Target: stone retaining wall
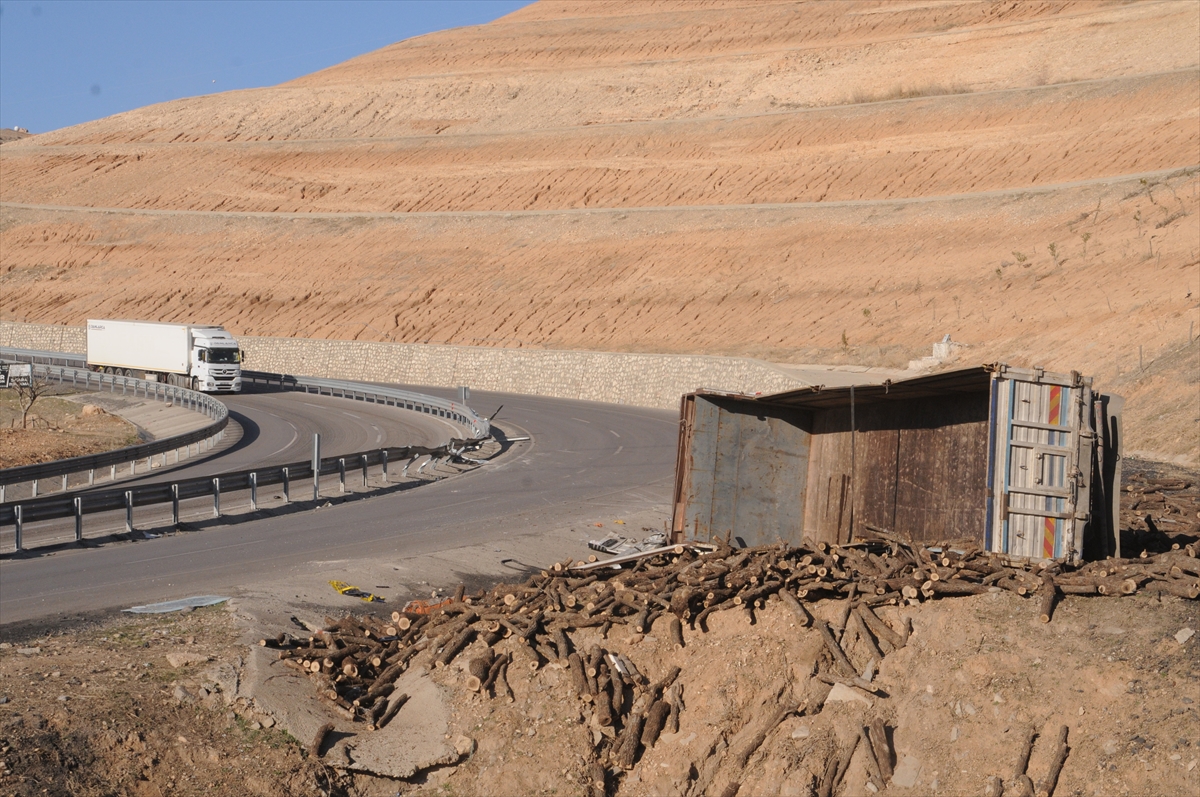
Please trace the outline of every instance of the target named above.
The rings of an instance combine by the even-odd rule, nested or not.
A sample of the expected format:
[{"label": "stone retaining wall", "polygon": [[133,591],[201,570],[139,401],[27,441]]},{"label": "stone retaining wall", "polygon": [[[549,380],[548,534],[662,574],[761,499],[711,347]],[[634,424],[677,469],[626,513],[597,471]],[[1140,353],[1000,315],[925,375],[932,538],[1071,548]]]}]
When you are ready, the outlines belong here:
[{"label": "stone retaining wall", "polygon": [[[474,389],[587,400],[677,410],[681,394],[701,388],[746,393],[770,393],[803,387],[805,383],[764,362],[746,358],[473,347],[286,338],[240,337],[249,369],[326,378],[451,387],[464,384]],[[0,346],[83,353],[87,347],[84,327],[0,322]]]}]

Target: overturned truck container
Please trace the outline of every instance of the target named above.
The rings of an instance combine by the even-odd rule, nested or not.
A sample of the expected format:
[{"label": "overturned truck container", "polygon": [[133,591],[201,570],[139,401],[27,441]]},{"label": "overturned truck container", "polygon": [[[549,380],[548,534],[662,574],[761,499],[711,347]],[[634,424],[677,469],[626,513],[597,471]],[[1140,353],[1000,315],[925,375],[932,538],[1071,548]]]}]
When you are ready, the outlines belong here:
[{"label": "overturned truck container", "polygon": [[673,542],[729,537],[742,546],[802,541],[845,543],[887,531],[917,543],[969,539],[983,549],[1018,556],[1075,560],[1119,556],[1120,397],[1095,393],[1088,377],[997,364],[878,384],[828,389],[816,387],[757,397],[701,391],[683,396],[675,489]]}]

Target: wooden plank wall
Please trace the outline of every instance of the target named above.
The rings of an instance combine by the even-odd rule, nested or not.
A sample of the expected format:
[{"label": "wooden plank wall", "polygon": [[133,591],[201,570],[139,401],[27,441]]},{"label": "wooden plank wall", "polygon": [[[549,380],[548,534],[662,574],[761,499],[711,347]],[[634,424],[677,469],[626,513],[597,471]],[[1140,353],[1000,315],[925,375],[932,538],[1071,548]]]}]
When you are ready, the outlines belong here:
[{"label": "wooden plank wall", "polygon": [[987,394],[972,394],[872,404],[856,408],[857,433],[854,440],[854,478],[851,484],[851,444],[849,407],[815,413],[804,519],[806,534],[815,541],[848,542],[851,538],[851,502],[856,534],[867,524],[889,529],[915,540],[933,540],[968,536],[983,541],[986,502]]}]

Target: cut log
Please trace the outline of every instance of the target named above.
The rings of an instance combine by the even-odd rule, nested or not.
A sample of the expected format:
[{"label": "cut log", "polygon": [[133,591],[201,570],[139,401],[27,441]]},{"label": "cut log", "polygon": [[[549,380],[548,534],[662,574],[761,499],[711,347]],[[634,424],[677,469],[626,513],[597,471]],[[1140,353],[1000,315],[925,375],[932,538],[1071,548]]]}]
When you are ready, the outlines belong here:
[{"label": "cut log", "polygon": [[396,715],[410,697],[405,693],[401,693],[397,695],[392,695],[388,702],[387,707],[378,720],[374,723],[374,729],[381,729],[387,725]]},{"label": "cut log", "polygon": [[883,777],[881,767],[877,759],[870,739],[868,735],[868,729],[864,726],[859,726],[859,733],[867,762],[868,775],[878,791],[882,791],[885,787],[886,783]]},{"label": "cut log", "polygon": [[449,664],[466,645],[469,644],[474,637],[476,632],[473,627],[467,627],[460,632],[447,643],[440,654],[436,657],[434,662],[435,668],[440,668]]},{"label": "cut log", "polygon": [[827,623],[819,619],[814,619],[814,626],[820,633],[827,647],[833,656],[836,663],[843,669],[846,676],[853,679],[858,678],[858,673],[836,640]]},{"label": "cut log", "polygon": [[768,717],[764,721],[750,738],[735,752],[731,755],[730,762],[739,770],[744,769],[749,759],[761,746],[769,734],[786,718],[794,713],[803,713],[806,703],[784,706]]},{"label": "cut log", "polygon": [[321,758],[321,749],[327,736],[334,728],[333,723],[326,723],[318,728],[310,745],[308,751],[309,756],[313,758]]},{"label": "cut log", "polygon": [[1041,589],[1039,591],[1041,603],[1039,617],[1042,623],[1049,623],[1053,615],[1054,609],[1058,599],[1058,590],[1053,579],[1048,576],[1043,578]]},{"label": "cut log", "polygon": [[644,748],[652,748],[656,743],[662,731],[671,712],[671,707],[665,700],[659,700],[653,703],[647,715],[641,738],[641,743]]},{"label": "cut log", "polygon": [[1026,773],[1029,761],[1037,734],[1035,727],[1028,727],[1023,735],[1023,741],[1018,753],[1018,757],[1014,765],[1013,772],[1006,794],[1010,791],[1017,792],[1022,790],[1023,783],[1021,779],[1028,781],[1028,797],[1033,797],[1032,781],[1028,779]]},{"label": "cut log", "polygon": [[1039,782],[1037,790],[1037,797],[1052,797],[1062,768],[1069,753],[1068,739],[1069,727],[1063,724],[1059,731],[1055,756],[1046,777]]},{"label": "cut log", "polygon": [[793,613],[801,627],[806,627],[812,624],[812,618],[790,591],[786,589],[782,589],[777,593],[786,607]]},{"label": "cut log", "polygon": [[567,658],[568,668],[571,674],[572,684],[576,695],[581,697],[590,694],[588,686],[588,680],[584,665],[581,658],[577,652],[571,652]]},{"label": "cut log", "polygon": [[672,614],[667,616],[668,632],[668,637],[677,650],[685,648],[681,619],[677,616]]},{"label": "cut log", "polygon": [[884,722],[881,717],[876,717],[870,721],[870,740],[875,759],[879,767],[881,776],[886,784],[891,778],[893,774],[892,760],[894,755]]},{"label": "cut log", "polygon": [[636,762],[641,743],[641,735],[646,718],[641,713],[635,713],[628,718],[625,727],[617,741],[614,759],[615,765],[627,771],[632,770]]}]

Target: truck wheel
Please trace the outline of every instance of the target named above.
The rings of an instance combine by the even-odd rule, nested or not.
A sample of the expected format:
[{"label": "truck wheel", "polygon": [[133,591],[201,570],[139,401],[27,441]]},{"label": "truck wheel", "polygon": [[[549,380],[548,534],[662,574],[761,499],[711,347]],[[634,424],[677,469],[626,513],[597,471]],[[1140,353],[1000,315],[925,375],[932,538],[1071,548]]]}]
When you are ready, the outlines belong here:
[{"label": "truck wheel", "polygon": [[191,390],[198,392],[199,390],[199,382],[197,377],[192,377],[191,382]]}]

